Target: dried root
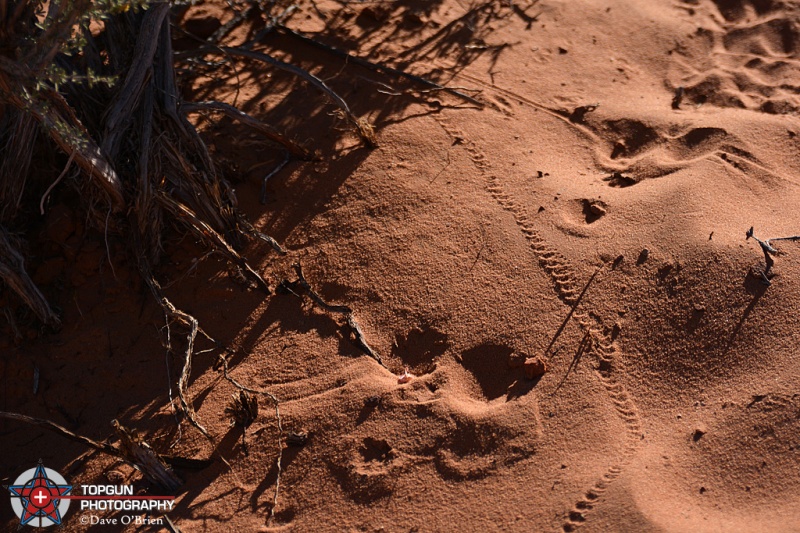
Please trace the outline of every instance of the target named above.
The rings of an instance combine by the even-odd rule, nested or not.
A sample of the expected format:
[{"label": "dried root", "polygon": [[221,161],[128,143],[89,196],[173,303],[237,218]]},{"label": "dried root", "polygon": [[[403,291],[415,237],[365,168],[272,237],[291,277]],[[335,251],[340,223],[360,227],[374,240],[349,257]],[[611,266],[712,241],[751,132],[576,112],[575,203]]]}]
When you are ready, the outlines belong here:
[{"label": "dried root", "polygon": [[0,411],[0,418],[4,418],[19,421],[55,432],[66,438],[80,443],[90,448],[125,461],[131,464],[149,480],[170,492],[176,491],[184,483],[166,463],[163,457],[158,454],[142,439],[133,431],[126,428],[116,420],[112,421],[112,425],[120,441],[119,449],[107,443],[102,443],[74,433],[51,421],[14,413]]}]

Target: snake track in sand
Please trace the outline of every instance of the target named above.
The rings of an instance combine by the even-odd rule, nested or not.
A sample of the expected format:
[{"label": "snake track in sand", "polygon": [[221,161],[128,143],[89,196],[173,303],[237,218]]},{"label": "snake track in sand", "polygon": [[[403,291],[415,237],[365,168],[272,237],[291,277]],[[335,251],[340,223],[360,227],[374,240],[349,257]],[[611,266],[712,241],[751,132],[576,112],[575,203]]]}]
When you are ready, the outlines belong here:
[{"label": "snake track in sand", "polygon": [[[586,353],[595,359],[597,365],[594,373],[604,387],[619,417],[626,428],[624,448],[621,455],[606,471],[580,498],[566,515],[560,529],[566,532],[575,531],[585,523],[588,515],[600,502],[605,491],[623,472],[626,465],[635,454],[642,436],[640,419],[636,405],[624,386],[615,376],[624,371],[622,355],[610,336],[610,330],[594,314],[576,313],[575,318],[587,335],[589,344]],[[540,266],[551,279],[557,296],[565,305],[572,307],[576,302],[580,293],[580,285],[576,274],[568,259],[551,246],[536,229],[524,206],[505,189],[500,178],[492,172],[488,159],[475,142],[470,140],[464,132],[452,126],[443,117],[437,117],[437,122],[454,141],[458,140],[468,153],[472,162],[484,179],[486,190],[502,208],[512,214],[515,222],[537,258]]]}]

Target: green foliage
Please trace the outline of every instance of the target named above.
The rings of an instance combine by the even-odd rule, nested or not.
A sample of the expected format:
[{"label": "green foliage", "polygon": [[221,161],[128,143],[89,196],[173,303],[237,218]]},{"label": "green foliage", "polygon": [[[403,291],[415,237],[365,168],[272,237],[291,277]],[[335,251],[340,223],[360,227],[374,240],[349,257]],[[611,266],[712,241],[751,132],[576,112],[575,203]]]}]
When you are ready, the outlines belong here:
[{"label": "green foliage", "polygon": [[60,112],[53,94],[62,92],[65,88],[79,86],[79,91],[91,91],[99,85],[113,87],[119,79],[118,73],[112,72],[110,65],[104,64],[90,68],[85,59],[93,50],[97,57],[92,35],[102,30],[116,17],[121,19],[133,16],[148,8],[149,0],[33,0],[17,0],[6,12],[16,14],[0,20],[8,40],[0,49],[4,61],[0,61],[0,103],[10,103],[22,111],[36,117],[39,123],[55,137],[63,139],[74,149],[81,150],[86,147],[87,140],[83,127],[71,117]]},{"label": "green foliage", "polygon": [[88,44],[87,36],[113,17],[147,9],[150,0],[53,0],[47,4],[42,0],[19,0],[28,4],[21,26],[15,28],[27,30],[14,32],[12,39],[16,58],[15,81],[20,89],[25,89],[29,97],[35,96],[45,90],[52,89],[58,90],[62,86],[69,83],[86,84],[91,88],[96,84],[114,85],[116,76],[107,76],[89,69],[69,71],[54,61],[59,56],[72,58],[71,65],[77,65]]}]

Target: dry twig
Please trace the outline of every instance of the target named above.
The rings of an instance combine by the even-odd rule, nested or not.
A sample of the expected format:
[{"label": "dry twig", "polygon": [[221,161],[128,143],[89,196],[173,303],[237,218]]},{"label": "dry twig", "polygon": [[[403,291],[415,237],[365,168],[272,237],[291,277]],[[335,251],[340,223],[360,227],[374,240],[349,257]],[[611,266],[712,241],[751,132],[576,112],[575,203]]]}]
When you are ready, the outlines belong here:
[{"label": "dry twig", "polygon": [[182,103],[180,109],[185,113],[204,111],[222,112],[227,116],[259,132],[272,141],[281,145],[292,155],[303,160],[309,160],[312,156],[309,150],[279,133],[273,128],[267,124],[260,121],[241,111],[235,107],[223,102],[211,101],[203,102],[188,102]]},{"label": "dry twig", "polygon": [[56,326],[61,322],[45,298],[31,279],[25,269],[23,257],[12,243],[9,236],[0,225],[0,279],[18,295],[22,298],[28,307],[33,310],[43,323]]},{"label": "dry twig", "polygon": [[120,439],[121,447],[117,448],[108,444],[95,441],[87,437],[79,435],[51,421],[15,413],[0,411],[0,418],[15,420],[46,429],[108,455],[121,459],[131,464],[144,475],[147,479],[169,491],[176,491],[183,483],[153,449],[133,432],[124,427],[117,420],[111,421],[117,435]]},{"label": "dry twig", "polygon": [[226,380],[235,386],[241,393],[256,394],[260,394],[269,398],[273,403],[275,407],[275,414],[277,423],[278,435],[278,454],[276,460],[276,469],[277,469],[275,490],[273,500],[273,504],[270,510],[268,520],[271,522],[274,516],[278,503],[282,470],[283,444],[283,429],[279,406],[280,402],[276,396],[270,392],[265,390],[254,389],[241,384],[235,379],[229,375],[228,361],[224,356],[220,356],[220,360],[223,366],[223,374]]},{"label": "dry twig", "polygon": [[[368,355],[377,361],[382,366],[386,367],[379,354],[373,350],[367,342],[359,323],[356,320],[353,311],[350,307],[342,305],[333,305],[329,304],[310,286],[303,273],[301,265],[298,262],[293,265],[299,279],[294,284],[299,285],[312,301],[327,311],[345,315],[346,321],[352,332],[357,346]],[[284,282],[285,287],[292,284]],[[297,292],[289,290],[297,295]]]},{"label": "dry twig", "polygon": [[364,119],[354,116],[347,103],[322,80],[309,72],[299,67],[279,60],[266,53],[253,51],[245,48],[227,47],[221,47],[220,51],[229,55],[245,57],[269,64],[303,79],[329,97],[340,109],[344,115],[354,126],[359,136],[367,147],[372,148],[377,147],[377,140],[372,126]]},{"label": "dry twig", "polygon": [[766,267],[761,273],[762,283],[768,286],[772,284],[769,278],[771,269],[774,265],[774,261],[771,256],[779,253],[780,252],[771,245],[771,241],[785,240],[794,241],[800,240],[800,236],[781,237],[763,240],[760,239],[754,235],[754,227],[751,227],[746,233],[746,240],[752,238],[759,244],[761,249],[764,254]]},{"label": "dry twig", "polygon": [[275,27],[282,33],[324,50],[338,57],[345,59],[348,63],[352,63],[376,72],[393,75],[404,78],[429,88],[448,93],[480,108],[484,108],[485,104],[471,96],[455,88],[443,86],[425,78],[411,74],[399,69],[391,67],[375,62],[370,61],[334,47],[320,42],[286,26],[280,24]]}]

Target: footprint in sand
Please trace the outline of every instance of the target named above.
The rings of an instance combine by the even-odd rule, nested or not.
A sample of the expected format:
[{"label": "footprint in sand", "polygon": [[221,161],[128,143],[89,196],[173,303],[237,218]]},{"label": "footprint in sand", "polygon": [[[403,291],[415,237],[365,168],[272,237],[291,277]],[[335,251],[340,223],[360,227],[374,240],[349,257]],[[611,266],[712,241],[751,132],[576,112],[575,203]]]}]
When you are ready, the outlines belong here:
[{"label": "footprint in sand", "polygon": [[797,19],[798,7],[782,2],[767,0],[683,0],[694,23],[699,25],[697,31],[677,46],[674,56],[674,71],[670,81],[673,87],[684,86],[684,104],[708,104],[720,107],[744,108],[774,114],[795,113],[800,107],[800,24]]},{"label": "footprint in sand", "polygon": [[[648,120],[605,118],[597,116],[586,121],[585,125],[597,138],[596,159],[598,166],[608,173],[604,180],[610,187],[621,188],[633,186],[645,180],[665,177],[703,160],[712,159],[727,164],[739,171],[755,175],[765,181],[774,181],[778,177],[745,147],[746,143],[735,135],[720,127],[701,126],[695,127],[664,123],[656,119]],[[585,222],[592,221],[588,215]]]},{"label": "footprint in sand", "polygon": [[469,373],[478,385],[481,394],[479,400],[491,403],[501,398],[504,403],[523,396],[532,390],[538,381],[526,379],[521,365],[509,364],[516,351],[509,346],[486,343],[462,352],[456,359]]}]

